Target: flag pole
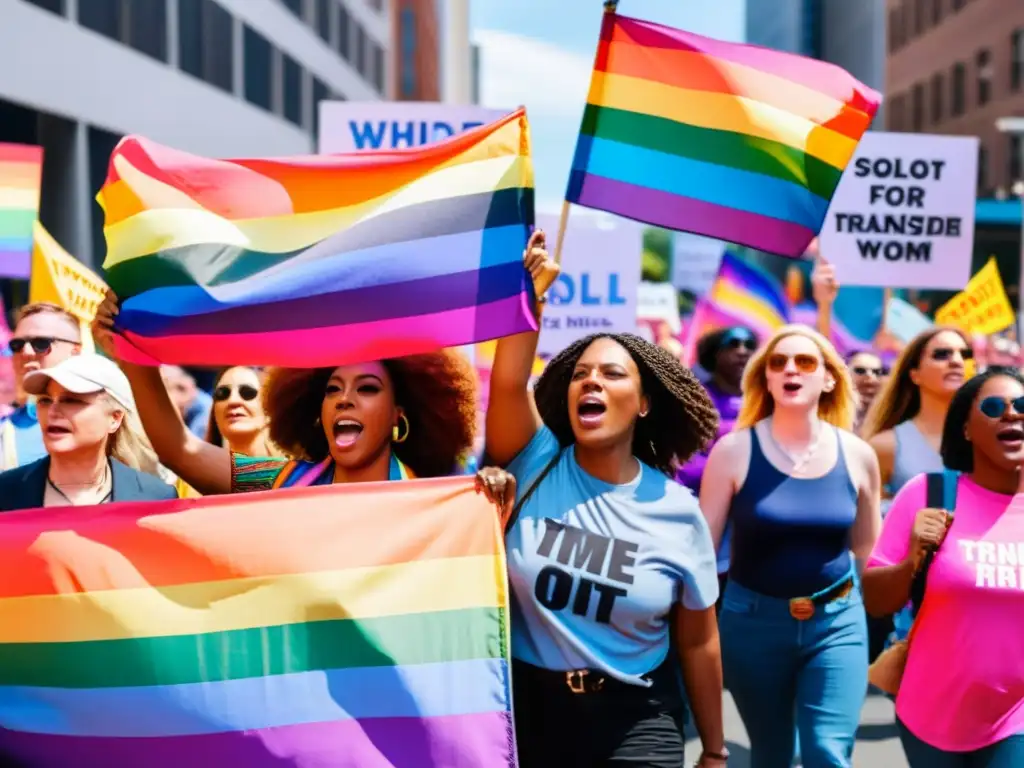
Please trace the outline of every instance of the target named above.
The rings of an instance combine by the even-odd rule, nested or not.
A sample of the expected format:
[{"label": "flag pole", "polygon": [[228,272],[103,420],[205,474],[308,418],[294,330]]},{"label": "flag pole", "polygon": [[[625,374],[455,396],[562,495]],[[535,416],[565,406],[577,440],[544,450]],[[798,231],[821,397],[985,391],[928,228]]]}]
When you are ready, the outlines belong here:
[{"label": "flag pole", "polygon": [[[554,258],[555,263],[560,265],[564,239],[567,227],[570,209],[570,204],[568,200],[565,200],[562,207],[555,241]],[[618,0],[605,0],[603,7],[605,13],[615,13],[618,5]]]}]

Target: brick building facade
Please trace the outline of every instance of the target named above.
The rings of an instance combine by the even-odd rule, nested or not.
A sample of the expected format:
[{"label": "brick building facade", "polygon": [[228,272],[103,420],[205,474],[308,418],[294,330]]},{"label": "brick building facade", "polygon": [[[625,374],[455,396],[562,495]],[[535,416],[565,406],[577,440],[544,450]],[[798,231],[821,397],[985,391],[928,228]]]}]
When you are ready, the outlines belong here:
[{"label": "brick building facade", "polygon": [[1021,167],[1021,138],[1003,134],[995,127],[998,117],[1024,116],[1024,0],[887,0],[886,130],[979,136],[981,140],[978,186],[979,197],[1012,193],[1015,183],[1024,180],[1024,171]]}]

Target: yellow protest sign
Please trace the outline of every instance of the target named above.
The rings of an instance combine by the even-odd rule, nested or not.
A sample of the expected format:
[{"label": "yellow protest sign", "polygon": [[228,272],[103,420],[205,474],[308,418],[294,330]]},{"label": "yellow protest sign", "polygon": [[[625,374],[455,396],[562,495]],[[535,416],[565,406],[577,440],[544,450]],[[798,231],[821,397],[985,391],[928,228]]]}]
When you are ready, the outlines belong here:
[{"label": "yellow protest sign", "polygon": [[936,324],[955,327],[968,333],[986,335],[999,332],[1013,325],[1016,319],[1006,293],[994,255],[989,260],[984,267],[971,278],[964,290],[952,298],[937,311],[935,316]]},{"label": "yellow protest sign", "polygon": [[102,279],[63,249],[37,220],[35,224],[29,295],[29,302],[50,302],[65,308],[87,325],[91,323],[108,288]]}]

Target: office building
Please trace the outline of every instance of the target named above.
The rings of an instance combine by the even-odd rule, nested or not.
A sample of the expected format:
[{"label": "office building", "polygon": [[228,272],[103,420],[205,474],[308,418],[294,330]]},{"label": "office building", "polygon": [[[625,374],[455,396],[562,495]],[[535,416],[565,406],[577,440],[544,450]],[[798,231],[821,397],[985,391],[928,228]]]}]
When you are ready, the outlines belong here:
[{"label": "office building", "polygon": [[393,31],[392,50],[394,59],[393,74],[393,92],[396,101],[439,101],[441,96],[440,61],[441,43],[439,36],[439,0],[393,0]]},{"label": "office building", "polygon": [[442,47],[441,59],[442,77],[441,95],[445,103],[466,105],[473,103],[474,56],[470,39],[470,13],[469,0],[443,0]]},{"label": "office building", "polygon": [[1020,195],[1023,176],[1021,165],[1021,137],[999,133],[995,123],[999,117],[1024,115],[1024,2],[1001,0],[888,0],[888,36],[887,91],[889,103],[887,126],[888,130],[979,136],[981,143],[979,158],[978,189],[980,197]]},{"label": "office building", "polygon": [[326,98],[372,100],[390,97],[391,3],[384,0],[0,0],[0,141],[40,144],[44,147],[44,172],[40,219],[70,252],[93,266],[103,258],[102,213],[92,199],[105,178],[110,152],[121,136],[132,133],[200,155],[236,157],[298,154],[312,151],[317,130],[315,104]]}]

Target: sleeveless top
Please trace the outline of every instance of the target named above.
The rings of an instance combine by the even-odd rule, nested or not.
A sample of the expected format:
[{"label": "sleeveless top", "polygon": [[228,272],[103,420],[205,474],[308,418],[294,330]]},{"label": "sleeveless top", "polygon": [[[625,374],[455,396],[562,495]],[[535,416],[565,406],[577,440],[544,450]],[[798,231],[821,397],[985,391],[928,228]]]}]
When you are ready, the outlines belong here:
[{"label": "sleeveless top", "polygon": [[909,480],[920,474],[942,471],[943,467],[940,455],[925,438],[913,422],[908,420],[901,423],[893,429],[896,444],[892,471],[888,487],[891,495],[895,495]]},{"label": "sleeveless top", "polygon": [[773,466],[764,454],[756,431],[751,429],[751,456],[746,480],[731,502],[729,519],[734,527],[730,579],[749,589],[762,594],[786,599],[813,595],[835,584],[851,573],[853,566],[849,535],[857,513],[857,492],[847,468],[841,436],[837,429],[838,452],[835,467],[819,478],[793,478]]}]

